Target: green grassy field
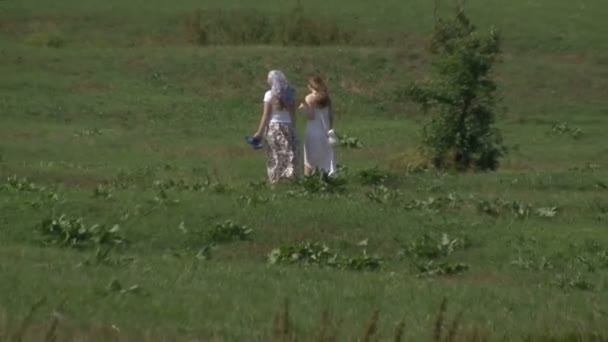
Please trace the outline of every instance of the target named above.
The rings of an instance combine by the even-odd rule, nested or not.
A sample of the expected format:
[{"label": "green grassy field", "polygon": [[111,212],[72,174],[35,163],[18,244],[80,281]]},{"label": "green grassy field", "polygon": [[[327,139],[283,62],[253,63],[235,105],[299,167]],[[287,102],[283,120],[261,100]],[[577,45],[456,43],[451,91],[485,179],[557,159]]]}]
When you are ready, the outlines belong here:
[{"label": "green grassy field", "polygon": [[[403,155],[416,149],[425,115],[401,95],[410,83],[427,75],[430,59],[424,47],[433,22],[431,1],[305,1],[306,9],[334,19],[342,29],[375,35],[392,43],[286,47],[278,45],[200,46],[191,43],[186,23],[197,9],[241,10],[254,7],[243,1],[120,1],[60,0],[42,6],[36,0],[0,1],[0,339],[24,318],[34,303],[44,297],[48,300],[34,313],[28,335],[33,340],[46,332],[53,309],[60,311],[59,330],[83,335],[87,339],[155,339],[146,335],[225,341],[268,341],[275,314],[287,297],[294,331],[304,340],[317,329],[324,309],[338,319],[340,340],[351,341],[361,337],[373,311],[380,310],[379,339],[390,340],[394,326],[404,319],[407,340],[429,340],[441,299],[448,298],[448,315],[463,311],[462,325],[515,341],[529,334],[560,334],[604,330],[608,320],[608,125],[608,27],[604,23],[608,6],[601,0],[467,1],[468,15],[483,29],[495,24],[504,34],[504,52],[496,73],[505,108],[497,120],[510,152],[496,173],[407,172]],[[328,79],[338,115],[336,129],[361,140],[361,149],[338,148],[339,163],[347,167],[344,192],[304,194],[302,186],[292,185],[272,190],[264,186],[264,154],[247,148],[242,138],[254,131],[259,118],[267,70],[282,68],[303,96],[308,75],[317,71]],[[118,224],[125,243],[96,258],[96,244],[75,248],[45,244],[39,229],[44,220],[61,216],[83,219],[84,226]],[[381,268],[371,271],[328,267],[268,264],[268,255],[273,249],[296,242],[319,242],[345,258],[367,255],[381,258]],[[248,240],[219,243],[207,254],[200,251],[209,245],[208,231],[228,220],[253,229]],[[426,234],[439,242],[443,233],[456,245],[429,265],[418,243]],[[292,3],[260,0],[254,8],[273,17],[292,9]],[[359,174],[376,166],[389,177],[381,184],[366,184]],[[434,275],[432,271],[462,264],[469,268],[454,275]],[[566,123],[571,130],[554,128],[555,123]],[[427,272],[412,265],[427,265]],[[297,125],[302,137],[303,121]]]}]

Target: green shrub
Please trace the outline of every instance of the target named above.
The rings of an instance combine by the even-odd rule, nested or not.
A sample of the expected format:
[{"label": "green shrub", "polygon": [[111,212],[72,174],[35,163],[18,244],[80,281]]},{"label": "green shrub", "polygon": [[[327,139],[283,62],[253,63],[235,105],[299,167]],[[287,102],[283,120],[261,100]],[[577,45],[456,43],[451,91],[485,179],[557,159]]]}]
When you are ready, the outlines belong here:
[{"label": "green shrub", "polygon": [[441,19],[437,20],[430,48],[433,59],[434,78],[430,82],[415,85],[408,91],[413,101],[421,105],[425,111],[431,109],[435,114],[423,129],[423,151],[431,157],[436,167],[451,168],[462,170],[473,168],[484,170],[493,170],[498,167],[500,158],[505,152],[500,131],[494,127],[494,119],[496,108],[496,85],[492,78],[491,72],[500,50],[500,40],[498,34],[492,29],[486,34],[478,32],[461,8],[452,20],[445,21]]}]

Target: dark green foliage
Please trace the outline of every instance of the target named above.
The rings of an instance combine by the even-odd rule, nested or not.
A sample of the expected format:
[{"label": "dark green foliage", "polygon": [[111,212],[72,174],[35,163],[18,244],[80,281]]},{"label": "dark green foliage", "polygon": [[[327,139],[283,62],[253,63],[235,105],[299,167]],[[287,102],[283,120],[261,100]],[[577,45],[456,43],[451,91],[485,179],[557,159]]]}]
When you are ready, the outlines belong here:
[{"label": "dark green foliage", "polygon": [[496,85],[492,78],[491,72],[500,51],[500,40],[498,35],[493,29],[486,34],[480,33],[460,9],[452,20],[445,21],[441,19],[437,21],[430,48],[433,58],[434,79],[426,83],[414,85],[409,92],[413,101],[421,105],[424,110],[433,110],[433,116],[423,129],[423,149],[432,159],[435,166],[442,168],[493,170],[498,167],[500,158],[505,152],[500,132],[494,126],[496,107]]}]

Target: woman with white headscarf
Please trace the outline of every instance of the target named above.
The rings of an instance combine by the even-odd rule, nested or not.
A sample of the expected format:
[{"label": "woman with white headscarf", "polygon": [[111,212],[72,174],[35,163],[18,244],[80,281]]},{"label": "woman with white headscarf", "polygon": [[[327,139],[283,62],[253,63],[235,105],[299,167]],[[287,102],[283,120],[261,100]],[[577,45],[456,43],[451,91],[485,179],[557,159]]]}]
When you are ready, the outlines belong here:
[{"label": "woman with white headscarf", "polygon": [[271,70],[268,75],[268,82],[270,89],[265,93],[264,100],[264,107],[259,126],[253,137],[257,141],[261,140],[265,130],[267,165],[267,171],[268,177],[271,183],[275,183],[281,179],[290,178],[296,176],[296,160],[295,113],[295,91],[288,81],[284,74],[278,70]]}]

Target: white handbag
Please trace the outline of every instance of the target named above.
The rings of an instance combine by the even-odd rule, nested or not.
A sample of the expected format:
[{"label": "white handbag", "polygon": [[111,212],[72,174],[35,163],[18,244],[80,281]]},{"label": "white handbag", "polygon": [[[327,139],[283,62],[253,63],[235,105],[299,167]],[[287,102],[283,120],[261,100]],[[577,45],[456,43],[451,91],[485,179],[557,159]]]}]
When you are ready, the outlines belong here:
[{"label": "white handbag", "polygon": [[338,143],[338,138],[336,134],[333,129],[332,129],[328,131],[327,134],[330,145],[334,146],[335,145]]}]

